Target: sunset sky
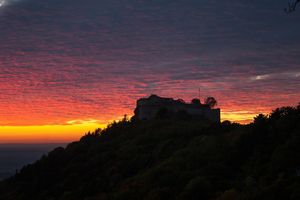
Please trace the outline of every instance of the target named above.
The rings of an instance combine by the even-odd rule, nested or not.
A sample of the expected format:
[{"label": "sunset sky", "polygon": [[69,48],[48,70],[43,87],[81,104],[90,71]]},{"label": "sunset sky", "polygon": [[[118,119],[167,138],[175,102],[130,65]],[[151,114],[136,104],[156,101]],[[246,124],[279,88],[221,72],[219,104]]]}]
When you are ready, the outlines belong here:
[{"label": "sunset sky", "polygon": [[273,108],[289,105],[297,105],[300,100],[300,10],[290,14],[283,13],[287,0],[170,0],[0,0],[0,143],[61,142],[76,140],[86,132],[121,118],[125,114],[132,115],[137,99],[154,94],[166,97],[181,98],[188,101],[197,96],[200,87],[202,101],[207,96],[214,96],[218,101],[218,105],[222,110],[222,120],[230,120],[243,123],[251,121],[257,113],[269,113]]}]

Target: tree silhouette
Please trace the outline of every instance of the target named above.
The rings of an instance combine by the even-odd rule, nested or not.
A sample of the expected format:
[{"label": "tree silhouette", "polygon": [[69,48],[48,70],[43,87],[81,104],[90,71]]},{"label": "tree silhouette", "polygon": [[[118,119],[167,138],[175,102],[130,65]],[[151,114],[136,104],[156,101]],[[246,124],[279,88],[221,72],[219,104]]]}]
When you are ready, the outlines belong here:
[{"label": "tree silhouette", "polygon": [[182,99],[178,99],[177,101],[183,104],[185,104],[185,101]]},{"label": "tree silhouette", "polygon": [[207,97],[205,101],[205,104],[209,106],[211,108],[215,107],[217,104],[217,102],[215,98],[213,97]]},{"label": "tree silhouette", "polygon": [[200,99],[195,98],[193,99],[192,99],[191,103],[194,104],[198,105],[202,103],[201,102]]}]

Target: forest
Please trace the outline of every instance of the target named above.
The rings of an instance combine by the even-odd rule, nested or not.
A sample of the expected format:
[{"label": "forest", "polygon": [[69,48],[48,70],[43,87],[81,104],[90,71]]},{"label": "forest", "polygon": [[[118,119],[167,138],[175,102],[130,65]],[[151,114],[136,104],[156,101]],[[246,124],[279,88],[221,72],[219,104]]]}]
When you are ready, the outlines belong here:
[{"label": "forest", "polygon": [[25,166],[12,177],[0,183],[0,200],[143,200],[196,200],[201,199],[214,200],[250,200],[254,199],[275,200],[300,200],[300,109],[300,105],[277,108],[268,115],[259,114],[252,123],[245,125],[225,121],[221,123],[212,123],[208,121],[192,118],[181,113],[167,118],[158,117],[154,119],[145,121],[131,120],[124,117],[122,121],[111,123],[105,130],[98,129],[93,132],[86,133],[79,141],[71,143],[65,148],[60,147],[55,149],[32,164]]}]

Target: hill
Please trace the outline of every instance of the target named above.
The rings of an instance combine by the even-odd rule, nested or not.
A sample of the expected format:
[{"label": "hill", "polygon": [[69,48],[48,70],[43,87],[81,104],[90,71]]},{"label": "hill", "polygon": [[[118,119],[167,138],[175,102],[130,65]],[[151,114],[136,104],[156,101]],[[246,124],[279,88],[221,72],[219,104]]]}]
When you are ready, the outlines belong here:
[{"label": "hill", "polygon": [[137,200],[143,199],[147,200],[174,199],[178,200],[215,199],[221,200],[234,199],[283,199],[300,200],[300,105],[297,107],[285,107],[276,109],[268,116],[258,115],[252,124],[246,125],[240,125],[226,121],[221,124],[214,124],[194,119],[190,119],[186,116],[166,119],[156,119],[145,121],[130,121],[126,119],[113,123],[103,130],[99,129],[92,133],[88,133],[77,142],[73,142],[65,148],[57,148],[33,164],[26,166],[13,177],[0,183],[0,200],[19,200],[23,199],[38,200]]}]

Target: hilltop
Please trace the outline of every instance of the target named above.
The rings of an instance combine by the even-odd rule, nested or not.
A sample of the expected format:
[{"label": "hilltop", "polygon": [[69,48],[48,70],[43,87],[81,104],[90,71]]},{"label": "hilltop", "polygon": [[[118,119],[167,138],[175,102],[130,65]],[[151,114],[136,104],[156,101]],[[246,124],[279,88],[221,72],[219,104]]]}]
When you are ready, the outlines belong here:
[{"label": "hilltop", "polygon": [[176,116],[168,119],[153,119],[145,121],[130,121],[125,118],[121,121],[112,123],[104,130],[99,129],[82,137],[79,141],[71,143],[65,148],[57,148],[31,165],[26,166],[13,177],[0,183],[0,199],[11,200],[29,199],[34,200],[119,200],[160,200],[177,199],[175,200],[212,199],[224,200],[229,199],[285,199],[296,200],[300,199],[300,105],[296,107],[285,107],[276,109],[268,116],[258,114],[253,123],[246,125],[235,124],[228,121],[221,123],[213,123],[192,118]]}]

